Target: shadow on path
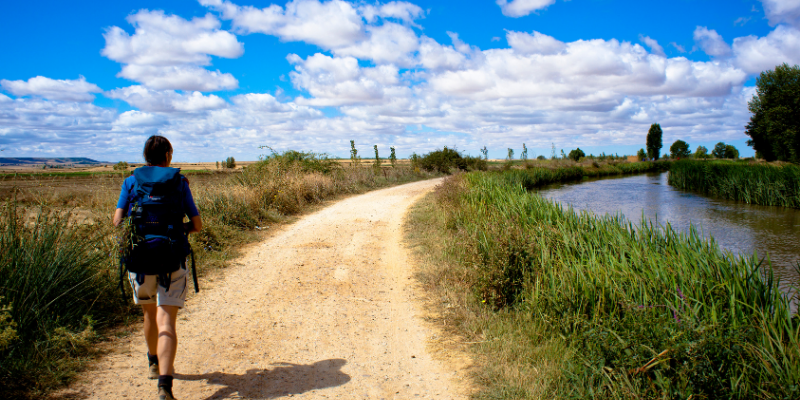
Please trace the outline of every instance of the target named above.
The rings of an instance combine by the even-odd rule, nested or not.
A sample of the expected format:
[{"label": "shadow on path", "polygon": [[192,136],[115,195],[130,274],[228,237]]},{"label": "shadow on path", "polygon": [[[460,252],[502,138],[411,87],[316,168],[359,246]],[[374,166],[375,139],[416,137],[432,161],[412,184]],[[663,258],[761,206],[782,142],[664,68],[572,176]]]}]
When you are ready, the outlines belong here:
[{"label": "shadow on path", "polygon": [[[275,368],[261,370],[257,369],[252,369],[241,375],[218,372],[194,375],[174,374],[175,379],[191,381],[200,380],[206,380],[209,385],[221,386],[215,393],[204,399],[208,400],[226,398],[237,392],[238,397],[253,399],[272,399],[293,394],[301,394],[312,390],[321,389],[343,385],[351,380],[350,376],[341,371],[341,367],[347,363],[345,359],[330,359],[321,361],[308,365],[285,363],[274,363]],[[180,397],[180,393],[176,392],[176,396]]]}]

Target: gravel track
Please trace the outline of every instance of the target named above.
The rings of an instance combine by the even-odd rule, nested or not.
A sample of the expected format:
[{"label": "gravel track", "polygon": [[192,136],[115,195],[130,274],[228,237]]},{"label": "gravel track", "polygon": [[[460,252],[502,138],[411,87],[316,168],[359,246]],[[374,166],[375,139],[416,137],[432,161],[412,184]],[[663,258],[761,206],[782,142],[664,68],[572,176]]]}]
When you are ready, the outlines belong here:
[{"label": "gravel track", "polygon": [[[308,399],[466,399],[463,358],[444,359],[446,352],[434,351],[432,342],[440,333],[424,321],[421,293],[414,280],[407,250],[402,246],[402,225],[407,208],[441,181],[429,180],[371,192],[342,200],[295,222],[263,242],[248,247],[244,255],[212,282],[201,281],[201,293],[187,300],[187,307],[179,313],[179,342],[174,389],[177,399],[271,399],[289,397]],[[146,347],[140,332],[112,342],[113,350],[70,388],[60,393],[61,397],[97,399],[156,399],[155,381],[146,379]]]}]

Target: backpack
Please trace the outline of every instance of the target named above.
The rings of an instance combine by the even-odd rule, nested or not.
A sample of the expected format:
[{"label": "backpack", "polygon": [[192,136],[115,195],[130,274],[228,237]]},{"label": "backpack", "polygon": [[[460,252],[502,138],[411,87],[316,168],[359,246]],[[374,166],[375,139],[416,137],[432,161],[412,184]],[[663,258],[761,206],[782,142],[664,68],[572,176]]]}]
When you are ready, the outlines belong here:
[{"label": "backpack", "polygon": [[145,275],[158,275],[161,286],[168,290],[171,280],[171,273],[184,266],[187,255],[192,255],[192,270],[195,288],[199,292],[194,265],[194,256],[184,230],[183,219],[184,219],[182,182],[183,178],[178,168],[152,167],[147,166],[138,168],[133,172],[136,182],[131,191],[132,198],[128,215],[127,228],[124,240],[121,244],[120,269],[120,286],[124,294],[123,280],[126,271],[135,272],[143,280]]}]

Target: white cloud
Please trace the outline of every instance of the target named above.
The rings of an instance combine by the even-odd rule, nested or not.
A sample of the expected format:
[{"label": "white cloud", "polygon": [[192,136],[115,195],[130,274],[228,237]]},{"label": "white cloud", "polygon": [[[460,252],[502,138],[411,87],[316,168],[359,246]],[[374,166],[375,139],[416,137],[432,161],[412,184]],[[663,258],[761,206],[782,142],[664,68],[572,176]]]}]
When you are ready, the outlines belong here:
[{"label": "white cloud", "polygon": [[736,38],[733,45],[734,61],[738,67],[751,74],[758,74],[763,71],[771,69],[783,63],[787,63],[791,65],[800,64],[800,31],[786,26],[779,26],[765,37],[748,36]]},{"label": "white cloud", "polygon": [[663,47],[659,45],[657,41],[647,36],[641,35],[638,38],[650,48],[652,53],[664,57],[666,57]]},{"label": "white cloud", "polygon": [[317,106],[342,106],[340,105],[377,102],[391,95],[396,95],[398,91],[404,91],[408,89],[395,86],[399,83],[398,69],[392,66],[384,65],[371,68],[360,68],[357,59],[352,57],[331,57],[318,53],[303,60],[296,55],[291,55],[287,58],[295,65],[295,71],[290,73],[292,82],[297,88],[305,90],[313,97],[309,99],[303,98],[296,99],[296,103]]},{"label": "white cloud", "polygon": [[132,86],[118,89],[116,89],[106,92],[106,96],[112,98],[122,100],[139,109],[146,112],[199,112],[227,107],[227,103],[219,97],[214,95],[204,95],[197,91],[189,93],[179,93],[171,90],[163,91],[152,90],[142,86]]},{"label": "white cloud", "polygon": [[103,91],[97,85],[87,82],[83,75],[76,80],[56,80],[42,76],[38,76],[29,79],[28,81],[18,80],[10,81],[4,79],[0,81],[0,85],[7,91],[16,96],[38,96],[52,100],[70,101],[89,102],[94,100],[94,96],[90,93],[98,93]]},{"label": "white cloud", "polygon": [[392,1],[382,5],[364,5],[360,7],[360,12],[368,22],[375,22],[379,17],[384,18],[392,18],[401,20],[407,24],[414,25],[414,21],[424,16],[424,11],[418,6],[411,3],[399,1]]},{"label": "white cloud", "polygon": [[694,36],[694,40],[699,47],[707,54],[714,57],[725,57],[731,55],[731,48],[715,30],[710,30],[705,27],[698,26],[695,30],[693,36]]},{"label": "white cloud", "polygon": [[350,56],[362,59],[368,59],[380,64],[386,63],[413,66],[416,62],[413,55],[419,47],[419,40],[416,34],[410,29],[404,26],[388,22],[380,26],[371,26],[367,28],[368,39],[353,45],[336,49],[332,52],[338,56]]},{"label": "white cloud", "polygon": [[238,81],[229,73],[222,73],[218,70],[213,72],[197,66],[146,66],[133,64],[124,66],[119,76],[138,82],[152,89],[161,90],[211,91],[216,91],[224,89],[234,89],[238,87]]},{"label": "white cloud", "polygon": [[437,70],[441,69],[450,70],[457,69],[464,65],[466,58],[463,54],[457,51],[451,46],[446,46],[442,45],[430,38],[422,36],[419,50],[419,61],[420,65],[429,70]]},{"label": "white cloud", "polygon": [[534,31],[533,35],[523,32],[508,31],[506,36],[509,44],[515,51],[521,54],[534,54],[551,55],[559,53],[565,49],[566,45],[562,42],[550,36]]},{"label": "white cloud", "polygon": [[117,127],[124,127],[128,128],[133,127],[149,127],[165,125],[167,123],[167,119],[165,116],[152,113],[143,112],[135,110],[132,110],[121,113],[113,124]]},{"label": "white cloud", "polygon": [[780,23],[785,23],[793,26],[798,29],[800,29],[800,0],[761,0],[764,6],[765,12],[770,24],[773,26]]},{"label": "white cloud", "polygon": [[528,15],[534,12],[547,7],[555,3],[555,0],[496,0],[496,2],[501,8],[503,15],[516,18]]},{"label": "white cloud", "polygon": [[352,45],[364,37],[363,21],[356,9],[349,3],[338,0],[323,2],[315,0],[294,0],[287,3],[285,8],[275,5],[260,9],[250,6],[239,6],[225,0],[200,0],[200,3],[221,13],[223,19],[232,20],[234,28],[243,33],[262,33],[277,36],[286,41],[302,41],[320,46],[327,49]]},{"label": "white cloud", "polygon": [[671,42],[670,45],[674,47],[679,53],[686,53],[686,51],[684,47],[680,45],[675,42]]},{"label": "white cloud", "polygon": [[209,71],[201,67],[211,65],[211,56],[230,58],[240,57],[244,50],[233,34],[219,29],[221,24],[215,17],[209,14],[201,18],[194,18],[190,21],[174,15],[166,15],[161,11],[142,10],[126,18],[135,28],[135,33],[130,35],[119,27],[110,27],[104,35],[106,46],[101,53],[108,58],[121,63],[126,64],[118,76],[138,82],[155,89],[196,90],[211,91],[236,88],[239,84],[231,74]]}]

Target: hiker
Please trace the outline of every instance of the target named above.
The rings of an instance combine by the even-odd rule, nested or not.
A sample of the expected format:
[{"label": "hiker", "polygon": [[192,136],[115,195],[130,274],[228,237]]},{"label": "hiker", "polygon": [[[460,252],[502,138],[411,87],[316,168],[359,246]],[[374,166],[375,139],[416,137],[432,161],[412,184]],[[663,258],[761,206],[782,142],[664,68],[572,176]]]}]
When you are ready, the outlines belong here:
[{"label": "hiker", "polygon": [[[203,225],[190,190],[188,181],[177,168],[169,168],[174,150],[166,137],[153,135],[145,142],[143,154],[147,166],[136,169],[132,175],[124,180],[113,220],[114,226],[119,226],[125,217],[130,217],[129,223],[145,233],[152,233],[155,225],[169,231],[144,237],[149,239],[132,246],[131,256],[125,260],[128,280],[133,290],[134,303],[142,306],[144,317],[144,334],[148,350],[148,378],[157,380],[158,400],[174,400],[172,392],[173,369],[177,348],[176,320],[178,310],[184,306],[187,289],[187,277],[186,258],[189,247],[186,237],[189,233],[199,232]],[[184,223],[184,215],[188,216],[191,221]]]}]

